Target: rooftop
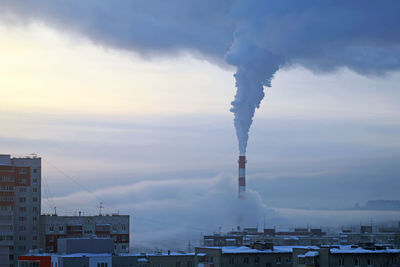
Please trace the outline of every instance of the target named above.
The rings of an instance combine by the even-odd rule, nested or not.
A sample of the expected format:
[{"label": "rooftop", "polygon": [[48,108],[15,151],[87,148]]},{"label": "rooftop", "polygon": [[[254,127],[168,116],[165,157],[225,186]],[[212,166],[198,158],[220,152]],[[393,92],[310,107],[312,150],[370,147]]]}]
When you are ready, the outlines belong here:
[{"label": "rooftop", "polygon": [[400,253],[400,249],[385,248],[383,249],[368,249],[360,247],[345,246],[341,246],[338,248],[331,248],[330,251],[331,254],[371,254],[390,253]]}]

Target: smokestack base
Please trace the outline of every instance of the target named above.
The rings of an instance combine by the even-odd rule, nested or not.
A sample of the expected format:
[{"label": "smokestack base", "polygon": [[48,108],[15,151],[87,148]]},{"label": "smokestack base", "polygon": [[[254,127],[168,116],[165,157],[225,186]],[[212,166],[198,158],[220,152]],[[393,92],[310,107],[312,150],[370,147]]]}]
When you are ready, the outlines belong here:
[{"label": "smokestack base", "polygon": [[246,157],[245,155],[240,155],[239,158],[238,163],[239,167],[238,184],[238,196],[239,198],[243,198],[243,195],[246,190],[246,185],[245,170],[245,166],[247,162]]}]

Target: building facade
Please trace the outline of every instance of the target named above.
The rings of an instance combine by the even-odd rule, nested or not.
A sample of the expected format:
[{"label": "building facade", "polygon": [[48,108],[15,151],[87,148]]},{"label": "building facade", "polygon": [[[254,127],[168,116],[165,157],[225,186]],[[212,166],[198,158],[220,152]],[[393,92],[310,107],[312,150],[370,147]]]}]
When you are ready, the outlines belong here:
[{"label": "building facade", "polygon": [[39,225],[41,206],[41,159],[34,154],[24,157],[12,157],[9,155],[0,155],[0,247],[8,247],[9,253],[9,266],[14,266],[18,255],[22,255],[26,253],[31,249],[39,249]]},{"label": "building facade", "polygon": [[89,238],[94,236],[98,237],[111,238],[114,240],[114,253],[129,253],[129,215],[115,215],[83,216],[68,216],[46,215],[41,215],[40,233],[42,237],[41,242],[41,248],[43,248],[46,253],[56,253],[58,250],[57,243],[59,238]]}]

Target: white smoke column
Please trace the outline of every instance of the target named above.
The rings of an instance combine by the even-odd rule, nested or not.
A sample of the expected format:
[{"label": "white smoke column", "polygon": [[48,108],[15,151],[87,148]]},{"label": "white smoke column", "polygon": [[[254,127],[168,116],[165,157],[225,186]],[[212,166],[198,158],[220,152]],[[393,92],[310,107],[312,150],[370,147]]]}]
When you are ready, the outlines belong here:
[{"label": "white smoke column", "polygon": [[274,73],[279,69],[280,59],[266,50],[252,43],[245,37],[239,38],[240,34],[236,32],[235,41],[225,58],[228,63],[237,67],[237,71],[234,75],[236,82],[237,92],[230,111],[234,113],[234,123],[239,145],[239,151],[240,155],[245,155],[248,141],[248,137],[250,128],[256,108],[259,108],[261,101],[264,97],[264,86],[270,87]]}]

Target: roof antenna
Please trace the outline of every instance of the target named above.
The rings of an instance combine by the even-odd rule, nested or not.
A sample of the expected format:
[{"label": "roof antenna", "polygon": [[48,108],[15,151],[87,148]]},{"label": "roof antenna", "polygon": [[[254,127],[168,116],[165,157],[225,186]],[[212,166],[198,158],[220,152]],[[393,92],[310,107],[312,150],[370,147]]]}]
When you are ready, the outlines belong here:
[{"label": "roof antenna", "polygon": [[99,211],[99,216],[102,216],[102,209],[104,208],[103,203],[104,202],[99,202],[99,207],[98,205]]}]

